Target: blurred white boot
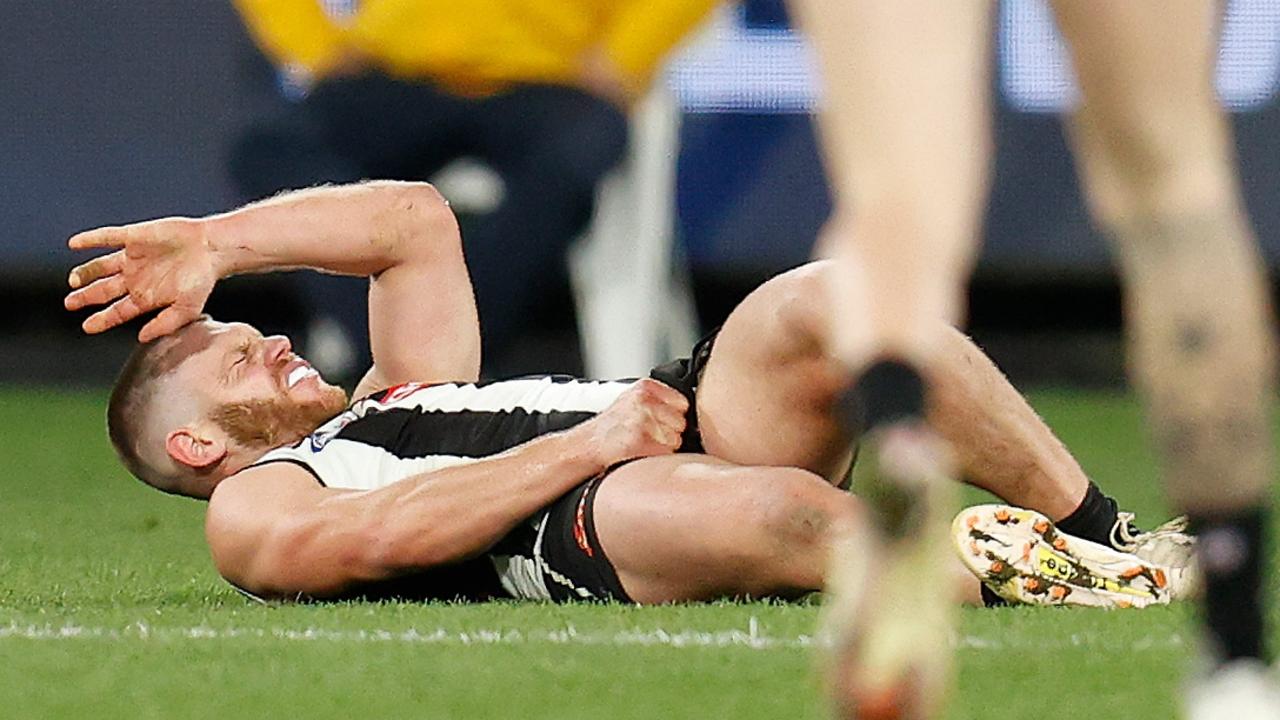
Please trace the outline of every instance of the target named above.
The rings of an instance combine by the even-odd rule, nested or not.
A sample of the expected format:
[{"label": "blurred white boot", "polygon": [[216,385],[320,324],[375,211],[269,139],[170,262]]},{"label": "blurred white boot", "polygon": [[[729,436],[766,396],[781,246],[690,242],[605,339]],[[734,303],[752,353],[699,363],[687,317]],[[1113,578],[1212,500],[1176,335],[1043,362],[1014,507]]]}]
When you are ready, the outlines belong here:
[{"label": "blurred white boot", "polygon": [[1280,687],[1272,671],[1262,662],[1255,660],[1237,660],[1225,664],[1208,673],[1192,679],[1188,685],[1186,696],[1186,720],[1280,720]]}]

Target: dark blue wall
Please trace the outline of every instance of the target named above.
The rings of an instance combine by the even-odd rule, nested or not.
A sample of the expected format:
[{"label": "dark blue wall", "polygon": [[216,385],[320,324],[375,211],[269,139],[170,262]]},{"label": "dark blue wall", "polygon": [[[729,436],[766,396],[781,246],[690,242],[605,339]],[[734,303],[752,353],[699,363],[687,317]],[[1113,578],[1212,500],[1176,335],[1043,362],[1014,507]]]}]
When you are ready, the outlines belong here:
[{"label": "dark blue wall", "polygon": [[239,63],[247,56],[244,38],[228,1],[117,0],[113,2],[71,2],[67,0],[5,0],[0,21],[0,276],[11,279],[24,273],[62,272],[71,258],[62,246],[68,234],[86,227],[172,213],[202,213],[224,208],[230,201],[223,170],[223,155],[241,105]]},{"label": "dark blue wall", "polygon": [[[5,0],[0,27],[0,279],[59,276],[72,260],[62,246],[67,235],[86,227],[173,213],[198,214],[225,208],[232,200],[224,171],[224,155],[238,125],[267,102],[261,66],[228,3],[221,0],[78,2],[63,0]],[[803,262],[828,206],[808,118],[800,115],[696,114],[685,119],[679,183],[680,225],[696,264],[757,272]],[[1087,227],[1059,121],[1052,115],[1019,113],[998,102],[998,162],[982,271],[1029,277],[1073,275],[1100,277],[1109,271],[1105,249]],[[1280,261],[1280,112],[1274,101],[1236,116],[1243,171],[1252,212],[1273,265]],[[783,21],[777,0],[751,6],[746,21],[757,27]]]}]

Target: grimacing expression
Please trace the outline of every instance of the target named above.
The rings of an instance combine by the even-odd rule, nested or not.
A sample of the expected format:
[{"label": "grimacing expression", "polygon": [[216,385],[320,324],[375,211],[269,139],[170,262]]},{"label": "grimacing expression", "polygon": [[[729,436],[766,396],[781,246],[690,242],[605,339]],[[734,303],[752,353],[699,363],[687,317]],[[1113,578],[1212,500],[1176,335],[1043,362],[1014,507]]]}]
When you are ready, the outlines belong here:
[{"label": "grimacing expression", "polygon": [[347,399],[344,390],[327,383],[305,360],[293,353],[290,341],[284,336],[265,337],[251,325],[203,320],[181,342],[188,345],[191,353],[175,371],[182,386],[192,388],[199,395],[207,417],[212,417],[239,445],[272,447],[297,441],[346,407]]}]

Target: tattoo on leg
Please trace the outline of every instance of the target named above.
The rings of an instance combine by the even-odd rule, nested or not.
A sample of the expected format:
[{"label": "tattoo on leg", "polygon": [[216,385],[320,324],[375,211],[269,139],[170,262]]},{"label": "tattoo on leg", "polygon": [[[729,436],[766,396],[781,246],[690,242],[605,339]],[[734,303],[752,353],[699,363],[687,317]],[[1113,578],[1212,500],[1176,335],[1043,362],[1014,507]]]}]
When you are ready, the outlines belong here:
[{"label": "tattoo on leg", "polygon": [[1116,226],[1113,234],[1127,282],[1126,308],[1135,382],[1147,397],[1154,437],[1174,499],[1185,509],[1231,508],[1260,495],[1268,482],[1271,452],[1268,430],[1273,350],[1265,278],[1247,225],[1235,208],[1221,208],[1210,212],[1149,218]]},{"label": "tattoo on leg", "polygon": [[1188,356],[1197,356],[1204,352],[1213,341],[1213,330],[1212,323],[1209,319],[1201,317],[1194,320],[1184,319],[1178,323],[1177,340],[1177,348],[1180,354]]}]

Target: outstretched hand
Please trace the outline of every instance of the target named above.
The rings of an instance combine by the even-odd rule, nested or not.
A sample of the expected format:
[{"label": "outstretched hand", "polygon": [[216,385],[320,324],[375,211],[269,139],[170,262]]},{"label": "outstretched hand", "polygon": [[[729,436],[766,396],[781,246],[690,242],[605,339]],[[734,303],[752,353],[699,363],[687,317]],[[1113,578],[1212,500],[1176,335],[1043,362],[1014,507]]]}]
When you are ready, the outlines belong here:
[{"label": "outstretched hand", "polygon": [[145,313],[160,310],[158,314],[143,326],[138,336],[139,341],[147,342],[177,330],[199,317],[220,274],[214,253],[205,240],[202,227],[198,221],[186,218],[165,218],[125,226],[100,228],[79,233],[68,240],[70,249],[115,249],[73,268],[68,279],[72,291],[64,300],[65,307],[72,311],[91,306],[107,306],[86,319],[81,326],[86,333],[95,334],[117,327]]}]

